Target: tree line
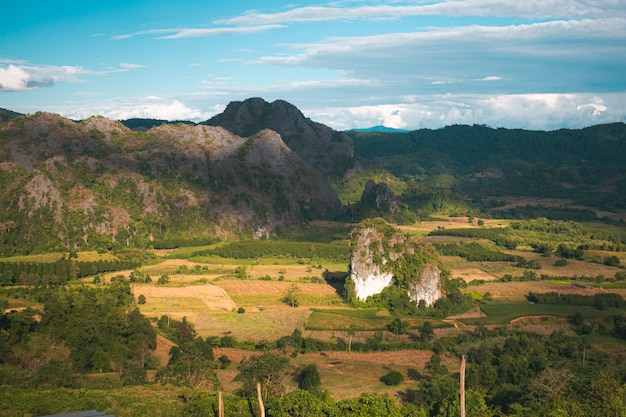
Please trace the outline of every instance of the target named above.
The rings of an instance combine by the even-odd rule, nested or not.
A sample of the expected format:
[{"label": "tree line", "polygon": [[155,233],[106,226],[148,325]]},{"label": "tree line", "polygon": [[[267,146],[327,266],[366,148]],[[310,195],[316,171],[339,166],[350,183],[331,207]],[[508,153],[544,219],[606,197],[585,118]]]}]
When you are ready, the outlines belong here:
[{"label": "tree line", "polygon": [[68,260],[63,259],[55,262],[0,262],[0,286],[23,285],[58,285],[63,284],[70,280],[98,274],[99,273],[111,272],[136,268],[140,265],[139,261],[131,260],[102,260],[89,262]]}]

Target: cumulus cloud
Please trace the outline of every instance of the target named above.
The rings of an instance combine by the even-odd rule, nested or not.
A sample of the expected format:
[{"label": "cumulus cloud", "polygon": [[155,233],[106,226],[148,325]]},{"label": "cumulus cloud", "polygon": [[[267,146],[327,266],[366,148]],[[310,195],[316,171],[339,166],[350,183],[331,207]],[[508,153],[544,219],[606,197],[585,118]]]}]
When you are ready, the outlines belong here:
[{"label": "cumulus cloud", "polygon": [[59,112],[65,117],[77,120],[82,120],[94,115],[101,115],[114,120],[123,120],[133,118],[145,118],[169,120],[179,120],[202,121],[208,119],[213,113],[190,107],[177,99],[170,99],[153,96],[148,96],[144,97],[110,100],[105,102],[87,103],[78,107],[65,108],[54,110]]},{"label": "cumulus cloud", "polygon": [[455,124],[485,124],[492,127],[521,128],[536,130],[554,130],[562,127],[579,128],[597,124],[613,122],[617,120],[626,121],[626,93],[610,93],[602,95],[586,94],[520,94],[498,95],[455,95],[407,97],[407,102],[392,104],[337,107],[311,108],[303,110],[307,117],[341,130],[382,124],[389,127],[406,129],[437,128]]},{"label": "cumulus cloud", "polygon": [[82,67],[70,66],[45,66],[25,65],[21,64],[17,65],[11,63],[5,68],[0,67],[0,91],[23,91],[32,90],[41,87],[51,86],[59,82],[77,83],[82,81],[81,76],[90,73]]},{"label": "cumulus cloud", "polygon": [[14,65],[10,65],[6,68],[0,68],[0,90],[9,91],[19,91],[33,89],[29,85],[31,82],[29,74],[21,68]]}]

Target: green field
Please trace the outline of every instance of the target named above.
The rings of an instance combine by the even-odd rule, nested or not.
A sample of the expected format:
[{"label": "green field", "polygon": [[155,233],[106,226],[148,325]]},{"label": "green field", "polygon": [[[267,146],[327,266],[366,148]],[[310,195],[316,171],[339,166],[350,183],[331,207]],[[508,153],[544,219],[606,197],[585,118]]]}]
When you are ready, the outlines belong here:
[{"label": "green field", "polygon": [[538,304],[524,303],[493,303],[491,304],[482,304],[480,307],[481,311],[486,314],[486,317],[461,319],[458,320],[468,325],[478,324],[487,325],[505,325],[518,318],[530,316],[553,316],[567,318],[572,316],[578,312],[582,313],[585,318],[590,319],[603,319],[615,314],[624,313],[622,309],[612,308],[602,310],[589,306],[565,305]]}]

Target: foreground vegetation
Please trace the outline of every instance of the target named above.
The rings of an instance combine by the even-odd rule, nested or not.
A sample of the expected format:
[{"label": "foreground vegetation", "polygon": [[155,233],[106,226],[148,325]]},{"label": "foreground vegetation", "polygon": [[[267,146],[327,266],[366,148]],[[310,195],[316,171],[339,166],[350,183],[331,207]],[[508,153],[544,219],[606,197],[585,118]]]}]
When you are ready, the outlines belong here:
[{"label": "foreground vegetation", "polygon": [[[235,245],[216,244],[151,252],[64,255],[42,258],[13,258],[0,261],[2,282],[0,329],[0,409],[3,416],[32,416],[84,409],[100,409],[121,416],[145,415],[180,416],[217,415],[218,391],[222,391],[227,416],[259,416],[254,386],[261,382],[267,416],[458,416],[460,357],[467,357],[466,399],[469,416],[602,416],[626,414],[626,326],[624,254],[619,230],[584,224],[540,219],[491,228],[475,222],[462,229],[438,222],[417,224],[412,231],[435,244],[448,271],[451,295],[429,309],[400,309],[391,296],[377,297],[355,308],[345,297],[347,230],[330,224],[324,239],[306,241],[292,236],[275,243],[259,241]],[[73,274],[57,280],[50,279],[55,265],[68,265]],[[458,278],[475,269],[491,279]],[[134,262],[124,271],[109,267],[123,261]],[[285,250],[289,242],[298,242],[292,254]]]}]

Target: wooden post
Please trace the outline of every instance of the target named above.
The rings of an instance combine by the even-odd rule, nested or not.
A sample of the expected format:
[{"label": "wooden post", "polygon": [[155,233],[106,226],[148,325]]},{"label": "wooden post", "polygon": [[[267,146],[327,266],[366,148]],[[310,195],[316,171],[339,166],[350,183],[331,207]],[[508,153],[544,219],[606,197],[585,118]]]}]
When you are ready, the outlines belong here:
[{"label": "wooden post", "polygon": [[224,406],[223,402],[222,393],[220,390],[218,393],[218,417],[224,417]]},{"label": "wooden post", "polygon": [[263,403],[263,401],[261,393],[261,384],[257,382],[257,396],[259,405],[260,413],[260,417],[265,417],[265,411]]},{"label": "wooden post", "polygon": [[460,417],[466,417],[465,402],[465,376],[466,360],[464,354],[461,361],[460,376]]}]

